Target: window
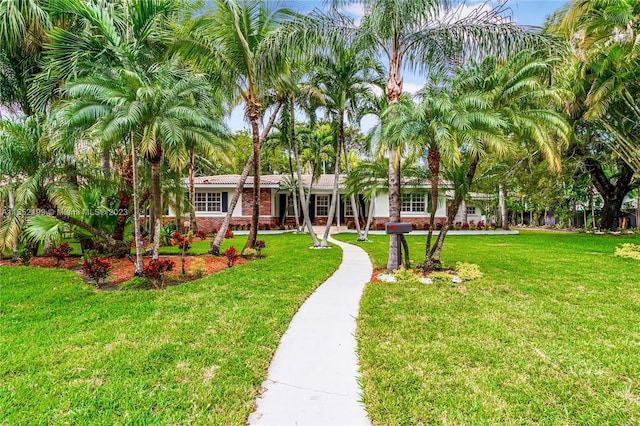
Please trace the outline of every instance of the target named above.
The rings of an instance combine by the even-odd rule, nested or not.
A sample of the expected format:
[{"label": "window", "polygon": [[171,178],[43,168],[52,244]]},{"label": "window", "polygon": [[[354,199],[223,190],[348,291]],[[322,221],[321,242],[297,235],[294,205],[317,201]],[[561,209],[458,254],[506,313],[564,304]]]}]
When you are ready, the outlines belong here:
[{"label": "window", "polygon": [[344,216],[347,217],[352,217],[354,216],[352,207],[351,198],[347,196],[345,196],[344,212]]},{"label": "window", "polygon": [[417,194],[409,193],[407,194],[402,194],[401,201],[401,212],[420,213],[426,213],[426,198],[425,194]]},{"label": "window", "polygon": [[329,203],[330,196],[328,195],[317,195],[316,198],[316,216],[328,216],[330,201]]},{"label": "window", "polygon": [[469,215],[476,215],[476,207],[474,206],[467,206],[466,209],[466,214]]},{"label": "window", "polygon": [[196,192],[195,197],[195,210],[198,212],[222,212],[222,194],[219,192]]}]

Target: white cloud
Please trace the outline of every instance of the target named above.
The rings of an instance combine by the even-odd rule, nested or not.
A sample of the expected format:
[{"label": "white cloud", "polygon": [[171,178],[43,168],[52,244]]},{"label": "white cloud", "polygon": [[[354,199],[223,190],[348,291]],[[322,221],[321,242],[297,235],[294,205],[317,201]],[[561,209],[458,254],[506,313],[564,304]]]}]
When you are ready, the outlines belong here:
[{"label": "white cloud", "polygon": [[406,82],[403,82],[403,91],[411,94],[414,95],[423,88],[424,84],[419,84],[408,82],[404,81]]},{"label": "white cloud", "polygon": [[[466,18],[475,14],[479,14],[488,13],[501,4],[501,2],[493,1],[486,2],[478,2],[469,4],[463,3],[459,5],[448,13],[443,13],[443,18],[445,19],[453,17],[457,20]],[[503,22],[509,19],[505,16],[495,18],[497,22]],[[511,9],[507,8],[504,11],[508,17],[510,15]]]},{"label": "white cloud", "polygon": [[346,14],[354,18],[355,25],[359,25],[365,13],[364,5],[361,3],[353,3],[344,7],[341,11]]}]

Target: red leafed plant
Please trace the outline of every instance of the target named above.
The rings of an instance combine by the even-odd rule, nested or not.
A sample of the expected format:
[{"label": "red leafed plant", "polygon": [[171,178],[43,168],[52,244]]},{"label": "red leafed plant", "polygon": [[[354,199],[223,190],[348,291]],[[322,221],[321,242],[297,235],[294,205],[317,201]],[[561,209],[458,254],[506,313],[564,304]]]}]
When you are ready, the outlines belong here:
[{"label": "red leafed plant", "polygon": [[82,265],[83,272],[90,278],[95,281],[96,287],[99,286],[100,281],[106,279],[111,269],[111,264],[108,258],[100,257],[92,257],[85,260]]},{"label": "red leafed plant", "polygon": [[195,235],[202,240],[206,240],[207,235],[206,232],[199,230],[197,231],[196,231]]},{"label": "red leafed plant", "polygon": [[225,235],[225,239],[233,238],[234,236],[233,232],[228,228],[226,231]]},{"label": "red leafed plant", "polygon": [[150,279],[156,288],[162,288],[164,284],[164,272],[172,271],[175,266],[175,262],[168,259],[163,259],[161,260],[152,260],[149,264],[145,266],[142,275],[145,277]]},{"label": "red leafed plant", "polygon": [[234,266],[235,263],[239,256],[238,252],[234,246],[232,246],[227,249],[226,249],[224,253],[227,258],[229,268],[230,267]]},{"label": "red leafed plant", "polygon": [[50,253],[51,256],[56,258],[56,266],[58,266],[61,260],[67,258],[72,250],[72,249],[67,242],[61,244],[57,247],[51,250]]}]

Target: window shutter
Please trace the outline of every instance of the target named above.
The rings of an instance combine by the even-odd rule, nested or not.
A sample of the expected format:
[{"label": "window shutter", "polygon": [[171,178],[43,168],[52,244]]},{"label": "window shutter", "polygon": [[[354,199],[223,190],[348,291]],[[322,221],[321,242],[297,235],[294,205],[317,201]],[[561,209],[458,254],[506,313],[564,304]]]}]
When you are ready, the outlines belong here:
[{"label": "window shutter", "polygon": [[312,223],[315,221],[315,195],[310,195],[309,212],[310,219]]},{"label": "window shutter", "polygon": [[282,223],[286,220],[286,213],[287,215],[286,206],[287,208],[286,203],[287,195],[285,194],[280,194],[279,197],[279,216]]},{"label": "window shutter", "polygon": [[228,212],[228,192],[222,192],[222,212]]}]

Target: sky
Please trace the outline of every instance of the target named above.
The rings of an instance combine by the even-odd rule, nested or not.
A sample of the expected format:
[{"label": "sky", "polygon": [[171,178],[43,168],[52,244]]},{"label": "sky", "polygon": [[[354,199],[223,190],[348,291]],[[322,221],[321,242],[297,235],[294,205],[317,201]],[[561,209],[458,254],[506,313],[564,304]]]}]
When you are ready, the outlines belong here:
[{"label": "sky", "polygon": [[[547,16],[563,6],[567,2],[563,0],[507,0],[505,5],[507,14],[519,25],[532,26],[542,26]],[[280,3],[284,6],[299,12],[311,11],[315,8],[323,9],[324,2],[320,0],[289,0]],[[238,106],[231,113],[226,121],[232,133],[243,129],[249,131],[250,127],[244,120],[242,106]],[[403,88],[405,92],[415,93],[421,89],[425,81],[424,77],[404,71],[403,76]],[[490,0],[485,1],[475,0],[468,0],[465,7],[470,9],[474,7],[491,8],[502,3],[502,1]],[[343,12],[348,14],[357,20],[362,17],[363,12],[362,5],[354,3],[344,8]],[[375,124],[375,118],[366,116],[361,123],[361,129],[365,132]]]}]

